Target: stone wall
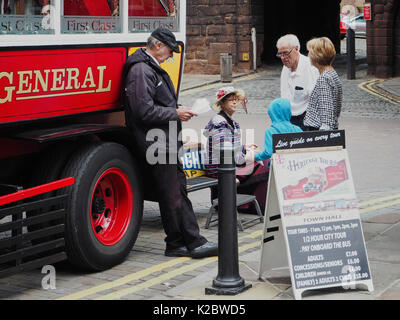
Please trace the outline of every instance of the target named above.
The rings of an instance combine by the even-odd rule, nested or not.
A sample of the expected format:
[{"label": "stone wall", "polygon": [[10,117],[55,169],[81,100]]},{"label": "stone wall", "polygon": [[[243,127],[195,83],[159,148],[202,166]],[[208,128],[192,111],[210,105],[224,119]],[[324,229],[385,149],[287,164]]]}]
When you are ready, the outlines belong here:
[{"label": "stone wall", "polygon": [[243,72],[251,69],[252,57],[252,50],[251,33],[252,21],[250,5],[251,0],[187,0],[187,20],[186,55],[184,71],[188,73],[195,73],[216,74],[220,74],[220,53],[232,53],[233,72]]},{"label": "stone wall", "polygon": [[367,22],[367,51],[368,73],[379,78],[387,78],[400,75],[400,1],[396,0],[371,0],[372,20]]}]

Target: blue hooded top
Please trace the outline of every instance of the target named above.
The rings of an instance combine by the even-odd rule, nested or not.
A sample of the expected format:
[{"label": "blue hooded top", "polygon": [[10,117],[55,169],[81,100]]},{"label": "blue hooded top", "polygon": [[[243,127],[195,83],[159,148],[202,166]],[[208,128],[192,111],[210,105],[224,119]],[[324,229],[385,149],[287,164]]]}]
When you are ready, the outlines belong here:
[{"label": "blue hooded top", "polygon": [[273,100],[268,109],[268,114],[272,122],[272,125],[266,129],[265,134],[264,151],[256,154],[254,160],[256,161],[260,161],[269,159],[272,155],[273,151],[272,139],[272,135],[277,133],[281,133],[302,132],[301,128],[295,125],[290,122],[291,116],[291,105],[289,100],[284,98],[280,98]]}]

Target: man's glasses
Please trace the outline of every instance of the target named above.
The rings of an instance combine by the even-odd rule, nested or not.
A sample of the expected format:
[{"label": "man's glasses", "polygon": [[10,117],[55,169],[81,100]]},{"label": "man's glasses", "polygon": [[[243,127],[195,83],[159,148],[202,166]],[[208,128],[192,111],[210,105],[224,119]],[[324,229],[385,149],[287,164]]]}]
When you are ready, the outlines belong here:
[{"label": "man's glasses", "polygon": [[289,51],[283,52],[278,52],[276,55],[276,57],[280,58],[284,57],[288,57],[291,53],[293,51],[294,47]]}]

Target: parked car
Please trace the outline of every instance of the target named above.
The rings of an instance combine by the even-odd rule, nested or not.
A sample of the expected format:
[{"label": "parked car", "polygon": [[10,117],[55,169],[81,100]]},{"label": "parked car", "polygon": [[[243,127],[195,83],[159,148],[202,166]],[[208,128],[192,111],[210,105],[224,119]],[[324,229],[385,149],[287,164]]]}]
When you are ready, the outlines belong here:
[{"label": "parked car", "polygon": [[349,17],[343,14],[340,14],[340,29],[341,39],[344,39],[346,35],[348,25],[349,26],[355,31],[355,35],[361,37],[365,37],[366,35],[366,20],[364,20],[364,14],[362,13],[353,17]]}]

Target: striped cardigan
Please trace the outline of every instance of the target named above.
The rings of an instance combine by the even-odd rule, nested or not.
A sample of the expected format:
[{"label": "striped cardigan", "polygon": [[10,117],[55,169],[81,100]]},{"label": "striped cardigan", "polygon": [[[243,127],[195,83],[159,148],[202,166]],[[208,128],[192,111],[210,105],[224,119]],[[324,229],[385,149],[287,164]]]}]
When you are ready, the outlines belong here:
[{"label": "striped cardigan", "polygon": [[241,132],[240,125],[225,113],[221,111],[210,120],[204,130],[203,134],[207,139],[206,149],[205,166],[208,174],[212,175],[216,175],[220,158],[220,154],[219,152],[221,144],[225,141],[230,141],[234,147],[234,158],[236,165],[241,165],[245,163],[245,150],[244,145],[241,144]]}]

